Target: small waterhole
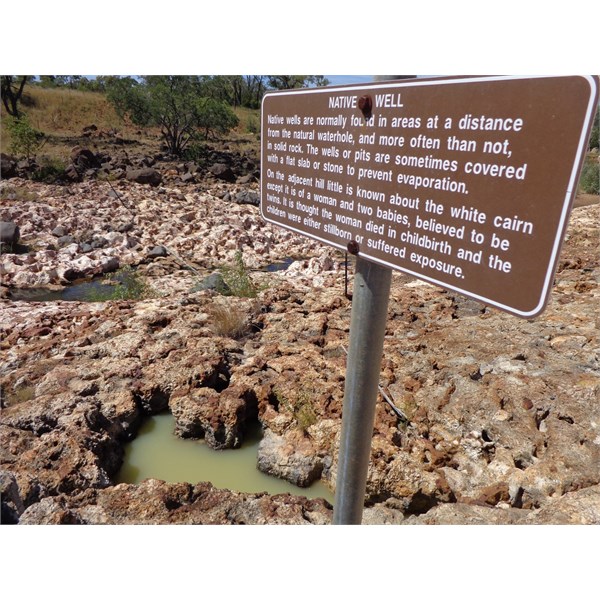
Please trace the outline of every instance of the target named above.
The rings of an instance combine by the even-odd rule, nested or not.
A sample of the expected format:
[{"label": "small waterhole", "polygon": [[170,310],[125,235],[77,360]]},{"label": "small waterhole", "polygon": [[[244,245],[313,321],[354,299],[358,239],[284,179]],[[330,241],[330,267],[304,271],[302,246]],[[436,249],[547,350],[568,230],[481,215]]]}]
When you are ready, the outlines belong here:
[{"label": "small waterhole", "polygon": [[260,424],[249,430],[240,449],[215,451],[202,440],[181,439],[173,434],[175,423],[173,416],[169,413],[163,413],[149,418],[141,427],[136,438],[126,446],[124,462],[117,479],[117,483],[138,483],[148,478],[160,479],[170,483],[184,482],[195,483],[208,481],[218,488],[250,493],[266,492],[272,495],[283,493],[305,496],[309,498],[323,498],[333,504],[334,494],[320,481],[313,483],[309,488],[301,488],[283,480],[262,473],[256,468],[258,447],[261,437]]},{"label": "small waterhole", "polygon": [[98,301],[98,298],[108,297],[115,291],[115,286],[106,284],[103,278],[77,281],[60,289],[41,288],[17,288],[10,291],[10,299],[14,301],[43,302],[52,301]]}]

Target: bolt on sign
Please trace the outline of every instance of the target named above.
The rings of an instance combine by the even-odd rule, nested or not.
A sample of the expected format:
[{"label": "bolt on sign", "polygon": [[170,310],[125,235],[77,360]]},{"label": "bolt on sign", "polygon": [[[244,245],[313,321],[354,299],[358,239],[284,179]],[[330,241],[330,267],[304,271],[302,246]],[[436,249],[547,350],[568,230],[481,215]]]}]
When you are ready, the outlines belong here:
[{"label": "bolt on sign", "polygon": [[547,303],[598,100],[599,78],[583,76],[543,77],[516,77],[504,76],[414,80],[272,92],[265,95],[262,106],[261,212],[265,220],[341,249],[358,252],[361,257],[468,296],[521,317],[532,318],[540,314]]}]

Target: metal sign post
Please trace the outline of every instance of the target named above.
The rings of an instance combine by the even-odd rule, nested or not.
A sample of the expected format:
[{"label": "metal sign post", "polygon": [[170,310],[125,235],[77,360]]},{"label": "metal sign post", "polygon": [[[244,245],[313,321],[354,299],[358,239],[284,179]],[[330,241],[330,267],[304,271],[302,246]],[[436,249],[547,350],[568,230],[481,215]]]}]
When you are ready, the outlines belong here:
[{"label": "metal sign post", "polygon": [[375,412],[378,389],[392,273],[390,269],[362,259],[358,256],[356,262],[356,271],[354,283],[346,380],[343,408],[343,415],[333,519],[334,524],[361,524]]}]

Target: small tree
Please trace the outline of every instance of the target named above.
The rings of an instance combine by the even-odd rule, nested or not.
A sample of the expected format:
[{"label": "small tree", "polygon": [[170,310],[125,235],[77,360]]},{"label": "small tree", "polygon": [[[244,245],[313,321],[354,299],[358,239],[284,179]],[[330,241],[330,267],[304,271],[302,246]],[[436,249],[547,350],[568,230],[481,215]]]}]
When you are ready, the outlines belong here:
[{"label": "small tree", "polygon": [[206,102],[202,98],[203,82],[196,76],[147,76],[139,82],[131,78],[122,78],[110,81],[108,85],[108,97],[121,115],[127,114],[135,124],[142,126],[159,126],[164,140],[171,153],[180,156],[199,128],[203,128],[207,135],[211,131],[225,133],[237,124],[237,119],[234,114],[224,103],[217,101]]},{"label": "small tree", "polygon": [[45,142],[45,137],[43,133],[33,128],[30,124],[26,115],[22,114],[19,118],[10,118],[7,122],[7,127],[11,140],[10,148],[13,153],[17,155],[25,155],[28,159],[36,153]]},{"label": "small tree", "polygon": [[268,83],[269,87],[282,90],[287,89],[292,89],[304,87],[319,87],[326,86],[330,83],[323,75],[272,75],[268,77]]}]

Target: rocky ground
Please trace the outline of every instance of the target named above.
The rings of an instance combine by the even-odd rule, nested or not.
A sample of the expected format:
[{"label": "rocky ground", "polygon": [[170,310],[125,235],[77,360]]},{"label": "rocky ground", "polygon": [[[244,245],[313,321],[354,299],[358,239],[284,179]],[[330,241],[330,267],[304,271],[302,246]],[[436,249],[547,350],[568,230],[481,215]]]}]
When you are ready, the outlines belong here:
[{"label": "rocky ground", "polygon": [[[333,510],[326,501],[288,495],[248,494],[214,488],[208,483],[170,484],[156,480],[114,485],[126,442],[134,437],[143,417],[169,409],[176,418],[178,436],[203,437],[216,450],[240,445],[247,424],[258,419],[265,430],[257,461],[259,469],[305,487],[319,477],[334,490],[351,305],[344,293],[343,258],[338,252],[264,223],[256,206],[258,187],[255,181],[225,181],[213,175],[181,182],[181,173],[154,185],[121,178],[111,182],[85,179],[65,185],[38,184],[19,178],[4,180],[0,220],[19,224],[18,253],[3,252],[0,262],[4,291],[0,309],[2,411],[1,458],[2,523],[329,523]],[[378,402],[364,518],[365,523],[436,524],[515,524],[600,523],[600,384],[598,338],[599,205],[574,208],[549,307],[536,321],[521,320],[395,272],[393,280],[380,384],[408,419],[400,419],[384,401]],[[22,302],[9,299],[15,288],[64,284],[112,270],[133,264],[155,292],[142,299],[102,302]],[[221,265],[231,264],[239,249],[251,270],[296,257],[288,270],[271,273],[250,271],[259,292],[256,298],[225,296],[197,284]]]}]

